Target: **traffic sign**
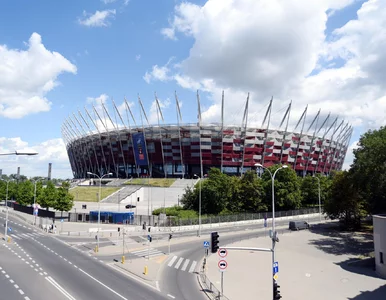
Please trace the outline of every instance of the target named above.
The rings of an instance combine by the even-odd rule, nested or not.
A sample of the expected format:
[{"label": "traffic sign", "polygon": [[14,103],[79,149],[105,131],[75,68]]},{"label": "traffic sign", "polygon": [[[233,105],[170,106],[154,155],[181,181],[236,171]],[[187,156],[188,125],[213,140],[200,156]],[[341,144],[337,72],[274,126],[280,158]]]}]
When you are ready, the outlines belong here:
[{"label": "traffic sign", "polygon": [[60,222],[63,222],[64,220],[62,218]]},{"label": "traffic sign", "polygon": [[275,274],[279,272],[279,269],[278,262],[274,262],[273,267],[273,274]]},{"label": "traffic sign", "polygon": [[278,275],[276,273],[273,277],[274,280],[277,280],[278,279]]},{"label": "traffic sign", "polygon": [[226,257],[228,253],[226,249],[224,248],[220,248],[218,251],[218,255],[222,258],[225,258]]},{"label": "traffic sign", "polygon": [[224,272],[228,265],[227,261],[225,260],[220,260],[218,263],[219,270],[222,272]]},{"label": "traffic sign", "polygon": [[209,248],[210,244],[209,241],[204,241],[203,244],[204,248]]},{"label": "traffic sign", "polygon": [[267,221],[268,220],[264,219],[264,227],[267,227]]},{"label": "traffic sign", "polygon": [[8,231],[11,232],[12,230],[12,228],[10,227],[8,227]]}]

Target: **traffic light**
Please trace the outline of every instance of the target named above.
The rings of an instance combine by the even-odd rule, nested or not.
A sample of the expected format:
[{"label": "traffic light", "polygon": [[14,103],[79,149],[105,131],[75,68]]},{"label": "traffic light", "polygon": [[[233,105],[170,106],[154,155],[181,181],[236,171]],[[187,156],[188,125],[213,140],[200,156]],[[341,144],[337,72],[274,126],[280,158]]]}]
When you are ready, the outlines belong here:
[{"label": "traffic light", "polygon": [[172,234],[169,234],[169,242],[172,238]]},{"label": "traffic light", "polygon": [[219,236],[217,232],[212,232],[211,235],[211,253],[216,253],[219,248],[218,243],[219,245],[219,239],[218,241]]},{"label": "traffic light", "polygon": [[279,300],[283,297],[280,294],[279,287],[280,289],[280,287],[274,279],[273,288],[273,299],[275,300]]}]

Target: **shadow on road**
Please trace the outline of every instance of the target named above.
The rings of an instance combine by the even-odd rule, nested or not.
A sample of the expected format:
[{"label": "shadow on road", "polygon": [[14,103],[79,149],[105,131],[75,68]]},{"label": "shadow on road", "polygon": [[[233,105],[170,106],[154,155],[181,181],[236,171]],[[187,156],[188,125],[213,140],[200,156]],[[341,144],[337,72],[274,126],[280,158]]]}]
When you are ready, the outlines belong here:
[{"label": "shadow on road", "polygon": [[[382,278],[376,274],[375,269],[375,262],[374,258],[369,257],[369,258],[360,259],[354,258],[350,258],[344,261],[335,264],[346,270],[346,271],[371,277],[376,278]],[[386,298],[386,293],[385,295],[385,300]]]},{"label": "shadow on road", "polygon": [[329,254],[338,255],[346,255],[367,256],[374,251],[373,240],[373,236],[369,233],[356,232],[340,231],[338,223],[330,223],[326,224],[320,224],[314,225],[310,228],[310,232],[317,235],[322,235],[314,239],[311,239],[309,243],[315,246],[316,248]]},{"label": "shadow on road", "polygon": [[386,285],[384,285],[378,288],[373,291],[363,291],[358,295],[352,298],[348,298],[348,300],[382,300],[386,298]]}]

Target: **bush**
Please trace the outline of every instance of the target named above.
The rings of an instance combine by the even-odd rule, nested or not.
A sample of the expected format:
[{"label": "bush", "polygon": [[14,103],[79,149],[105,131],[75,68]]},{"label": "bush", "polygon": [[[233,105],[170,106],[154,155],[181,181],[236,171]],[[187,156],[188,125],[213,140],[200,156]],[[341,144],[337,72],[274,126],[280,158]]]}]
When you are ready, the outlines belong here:
[{"label": "bush", "polygon": [[[176,205],[172,207],[166,207],[165,210],[167,216],[174,216],[180,218],[197,218],[197,212],[196,212],[193,210],[185,210],[181,207]],[[164,208],[157,208],[159,209],[155,209],[152,214],[157,216],[162,213],[164,213]]]}]

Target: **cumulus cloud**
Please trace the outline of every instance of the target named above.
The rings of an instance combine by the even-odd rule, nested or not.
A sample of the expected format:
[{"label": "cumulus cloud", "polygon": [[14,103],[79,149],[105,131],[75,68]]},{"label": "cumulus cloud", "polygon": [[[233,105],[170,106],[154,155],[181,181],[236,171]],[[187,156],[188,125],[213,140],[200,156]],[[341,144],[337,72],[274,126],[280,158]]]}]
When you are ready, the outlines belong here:
[{"label": "cumulus cloud", "polygon": [[48,93],[56,87],[59,83],[57,79],[59,75],[65,72],[76,74],[77,67],[57,52],[52,52],[46,49],[39,34],[33,32],[27,44],[28,50],[9,49],[6,45],[0,45],[0,116],[15,119],[21,118],[27,115],[36,113],[50,111],[51,103],[46,97]]},{"label": "cumulus cloud", "polygon": [[153,66],[151,71],[150,72],[146,72],[143,78],[147,83],[150,83],[152,81],[162,81],[164,82],[172,79],[174,78],[169,75],[170,71],[169,64],[170,60],[166,65],[159,67],[161,66],[155,65]]},{"label": "cumulus cloud", "polygon": [[116,11],[115,9],[111,9],[109,10],[97,11],[93,14],[87,13],[85,10],[83,13],[83,18],[80,18],[78,21],[80,24],[89,27],[106,27],[110,25],[110,22],[107,20],[115,17]]},{"label": "cumulus cloud", "polygon": [[[169,27],[160,30],[165,37],[176,41],[180,37],[191,38],[194,42],[188,57],[180,62],[178,70],[167,69],[167,80],[174,80],[181,86],[188,89],[203,89],[209,92],[209,106],[202,108],[203,120],[208,121],[216,121],[220,120],[221,91],[225,89],[226,105],[225,109],[227,122],[232,122],[236,116],[237,124],[241,122],[239,115],[235,114],[245,101],[246,93],[250,92],[250,100],[249,110],[251,123],[260,125],[270,98],[274,95],[274,109],[276,116],[273,120],[273,126],[279,123],[284,112],[283,108],[293,98],[292,115],[292,129],[308,103],[307,119],[309,124],[320,107],[324,118],[330,110],[334,117],[330,119],[329,125],[337,114],[355,127],[359,126],[364,130],[375,128],[385,124],[386,100],[386,82],[383,77],[386,66],[386,17],[386,2],[379,0],[369,0],[363,3],[357,13],[357,18],[334,30],[332,36],[326,36],[326,25],[328,20],[335,12],[352,4],[354,0],[287,1],[283,0],[264,1],[256,0],[209,0],[202,6],[187,2],[176,5],[174,15],[169,21]],[[156,80],[156,76],[151,76],[151,80]],[[348,154],[346,161],[350,161],[350,155]],[[157,65],[157,69],[165,70]]]},{"label": "cumulus cloud", "polygon": [[35,145],[31,145],[27,142],[22,140],[20,137],[10,138],[0,137],[0,153],[9,153],[17,150],[21,152],[38,152],[38,155],[34,156],[2,156],[2,163],[1,167],[3,174],[16,174],[18,166],[22,166],[20,173],[28,177],[39,176],[47,177],[48,173],[48,164],[52,162],[52,178],[73,178],[69,163],[66,148],[63,140],[59,138],[46,141]]}]

